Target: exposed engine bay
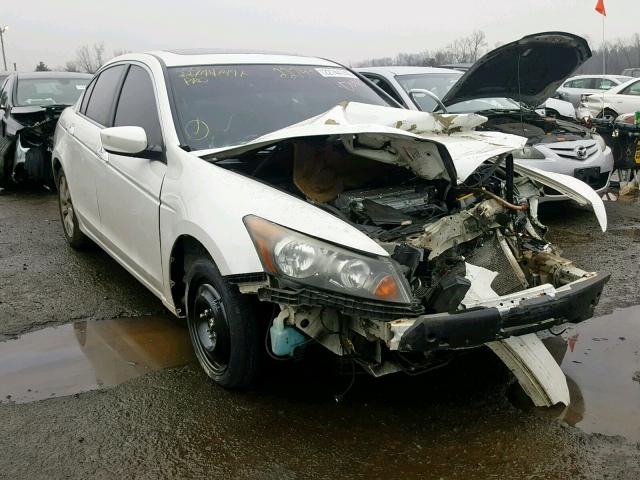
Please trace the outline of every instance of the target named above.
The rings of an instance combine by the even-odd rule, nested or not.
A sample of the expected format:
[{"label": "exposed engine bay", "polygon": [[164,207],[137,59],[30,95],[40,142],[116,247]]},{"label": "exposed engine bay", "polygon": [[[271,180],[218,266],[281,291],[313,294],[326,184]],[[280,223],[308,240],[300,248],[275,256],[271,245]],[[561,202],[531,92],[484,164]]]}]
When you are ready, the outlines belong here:
[{"label": "exposed engine bay", "polygon": [[521,112],[488,114],[487,113],[488,121],[478,129],[480,130],[497,131],[510,134],[522,136],[528,139],[527,145],[551,143],[556,143],[564,141],[584,140],[588,140],[593,138],[590,130],[579,125],[573,122],[548,117],[544,117],[532,112],[524,112],[521,119]]},{"label": "exposed engine bay", "polygon": [[[405,312],[420,313],[454,312],[459,309],[464,299],[473,297],[471,281],[467,277],[469,265],[496,272],[487,286],[498,296],[546,283],[561,286],[587,273],[570,268],[571,262],[559,258],[553,246],[544,240],[545,227],[537,221],[537,197],[541,195],[539,187],[530,180],[513,174],[510,155],[503,155],[481,166],[460,185],[454,186],[445,179],[426,180],[407,169],[366,159],[350,154],[339,141],[312,139],[291,141],[237,158],[220,161],[218,165],[257,179],[306,200],[349,223],[379,243],[400,266],[412,289],[414,304]],[[381,318],[393,318],[396,314],[385,315],[381,313]]]}]

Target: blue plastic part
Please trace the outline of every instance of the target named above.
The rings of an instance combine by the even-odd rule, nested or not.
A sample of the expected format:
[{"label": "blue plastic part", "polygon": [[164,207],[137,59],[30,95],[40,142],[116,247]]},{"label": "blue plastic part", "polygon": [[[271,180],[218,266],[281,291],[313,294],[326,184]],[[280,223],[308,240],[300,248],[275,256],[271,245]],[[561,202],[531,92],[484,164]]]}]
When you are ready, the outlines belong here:
[{"label": "blue plastic part", "polygon": [[306,336],[294,327],[286,325],[285,327],[283,318],[275,318],[273,324],[270,329],[271,347],[274,354],[278,356],[293,356],[294,349],[307,341]]}]

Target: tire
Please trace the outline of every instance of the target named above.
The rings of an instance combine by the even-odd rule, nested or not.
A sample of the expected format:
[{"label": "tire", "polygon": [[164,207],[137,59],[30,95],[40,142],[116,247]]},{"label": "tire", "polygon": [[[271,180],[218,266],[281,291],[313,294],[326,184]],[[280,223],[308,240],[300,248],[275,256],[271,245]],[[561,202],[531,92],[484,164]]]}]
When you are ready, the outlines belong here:
[{"label": "tire", "polygon": [[64,235],[69,245],[76,250],[80,250],[85,247],[89,243],[89,239],[81,232],[72,202],[71,195],[64,171],[60,170],[57,181],[58,197],[59,212]]},{"label": "tire", "polygon": [[560,118],[560,113],[553,109],[545,109],[545,115],[546,117],[555,118]]},{"label": "tire", "polygon": [[0,136],[0,188],[9,188],[14,185],[11,179],[11,167],[13,155],[13,145],[14,141],[5,136]]},{"label": "tire", "polygon": [[225,281],[212,261],[207,257],[201,257],[193,262],[188,272],[186,284],[187,318],[189,332],[195,354],[205,372],[214,382],[227,389],[245,389],[251,387],[258,375],[261,342],[257,320],[251,303],[247,297],[239,293],[236,287],[229,284]]},{"label": "tire", "polygon": [[618,116],[618,114],[614,111],[610,109],[606,108],[601,112],[600,113],[597,118],[603,118],[610,117],[613,119],[617,118]]}]

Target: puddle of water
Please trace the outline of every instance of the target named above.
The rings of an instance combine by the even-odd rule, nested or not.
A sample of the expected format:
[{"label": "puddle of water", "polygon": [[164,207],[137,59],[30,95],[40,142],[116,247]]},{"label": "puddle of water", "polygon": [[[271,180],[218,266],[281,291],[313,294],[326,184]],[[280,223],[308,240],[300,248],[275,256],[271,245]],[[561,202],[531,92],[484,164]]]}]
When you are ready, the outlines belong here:
[{"label": "puddle of water", "polygon": [[555,415],[589,433],[601,433],[609,435],[621,435],[633,441],[640,441],[640,306],[617,310],[612,314],[588,320],[569,329],[560,337],[545,339],[545,343],[552,354],[560,364],[566,376],[571,396],[571,404],[568,408],[540,409],[542,415]]},{"label": "puddle of water", "polygon": [[193,356],[187,329],[175,320],[163,317],[144,317],[140,318],[125,318],[101,321],[83,321],[29,333],[17,339],[0,343],[0,403],[16,402],[20,403],[73,394],[85,391],[116,385],[151,371],[187,364]]}]

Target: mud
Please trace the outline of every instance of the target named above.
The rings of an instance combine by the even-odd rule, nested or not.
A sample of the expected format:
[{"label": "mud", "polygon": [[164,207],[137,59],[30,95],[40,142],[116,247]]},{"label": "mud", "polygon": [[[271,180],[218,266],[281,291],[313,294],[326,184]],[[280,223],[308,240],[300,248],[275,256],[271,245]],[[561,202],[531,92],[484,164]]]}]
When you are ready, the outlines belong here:
[{"label": "mud", "polygon": [[[18,349],[34,366],[32,381],[13,384],[14,399],[0,406],[0,478],[363,478],[608,478],[637,479],[640,475],[640,443],[636,438],[638,381],[632,380],[639,369],[636,347],[640,345],[636,309],[617,309],[639,304],[640,244],[633,233],[640,227],[640,211],[637,206],[607,201],[611,231],[601,234],[590,213],[562,204],[543,207],[543,219],[551,228],[550,237],[580,266],[613,274],[594,318],[548,344],[571,379],[573,407],[566,411],[540,411],[511,403],[519,391],[505,367],[487,350],[462,357],[447,368],[418,377],[398,375],[377,379],[359,375],[344,401],[337,405],[332,398],[349,384],[350,377],[339,374],[330,357],[314,351],[302,362],[269,362],[262,382],[253,392],[231,393],[214,386],[191,359],[185,366],[151,371],[177,359],[173,346],[155,347],[184,337],[184,326],[176,323],[148,331],[147,318],[83,322],[87,341],[106,363],[100,368],[79,345],[73,324],[53,330],[73,343],[74,357],[88,373],[88,381],[77,382],[67,393],[99,387],[92,391],[38,401],[19,393],[29,389],[58,395],[62,390],[47,360]],[[99,249],[79,254],[65,249],[57,221],[42,222],[55,211],[52,197],[0,194],[0,331],[7,339],[51,325],[71,324],[74,310],[85,320],[140,315],[159,308],[159,303]],[[101,324],[118,325],[119,321],[137,330],[157,333],[153,346],[138,346],[121,327],[100,338]],[[29,343],[42,334],[40,330],[0,345],[0,376],[7,346]],[[20,264],[21,255],[30,262],[26,271]],[[32,268],[42,274],[22,274]],[[38,308],[27,309],[37,298]]]}]

